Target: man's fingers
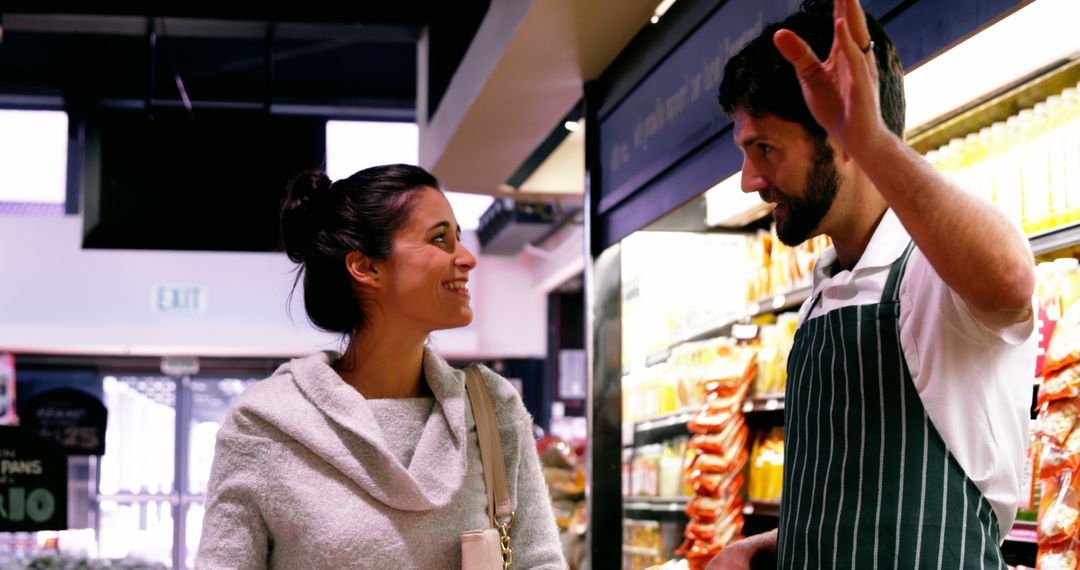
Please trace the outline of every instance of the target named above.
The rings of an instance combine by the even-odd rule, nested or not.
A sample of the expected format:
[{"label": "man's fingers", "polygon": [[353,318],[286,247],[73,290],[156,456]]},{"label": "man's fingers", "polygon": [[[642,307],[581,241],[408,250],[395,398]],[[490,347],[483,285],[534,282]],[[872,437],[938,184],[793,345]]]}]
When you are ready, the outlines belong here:
[{"label": "man's fingers", "polygon": [[835,0],[837,5],[843,5],[842,18],[848,22],[850,27],[849,30],[852,38],[860,50],[869,45],[870,37],[865,13],[861,5],[860,0]]},{"label": "man's fingers", "polygon": [[852,67],[853,73],[856,66],[863,65],[858,62],[866,62],[866,56],[851,36],[850,29],[846,20],[838,20],[835,24],[834,30],[835,38],[835,46],[837,44]]},{"label": "man's fingers", "polygon": [[793,32],[786,29],[781,29],[775,33],[773,38],[774,44],[783,57],[794,67],[798,76],[805,77],[820,69],[821,63],[807,43]]},{"label": "man's fingers", "polygon": [[836,21],[834,25],[834,42],[839,45],[840,49],[846,56],[850,58],[856,53],[861,54],[861,48],[852,36],[847,20],[843,19]]}]

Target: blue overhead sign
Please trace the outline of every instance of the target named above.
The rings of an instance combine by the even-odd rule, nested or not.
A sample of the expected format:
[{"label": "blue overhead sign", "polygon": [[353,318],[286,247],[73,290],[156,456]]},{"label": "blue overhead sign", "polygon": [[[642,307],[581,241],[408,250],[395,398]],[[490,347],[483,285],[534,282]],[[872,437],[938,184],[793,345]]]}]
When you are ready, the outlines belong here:
[{"label": "blue overhead sign", "polygon": [[768,23],[782,19],[796,10],[802,0],[731,0],[723,5],[684,41],[600,123],[601,160],[603,164],[601,212],[610,208],[713,137],[730,123],[717,103],[717,92],[725,63],[746,43],[758,35]]}]

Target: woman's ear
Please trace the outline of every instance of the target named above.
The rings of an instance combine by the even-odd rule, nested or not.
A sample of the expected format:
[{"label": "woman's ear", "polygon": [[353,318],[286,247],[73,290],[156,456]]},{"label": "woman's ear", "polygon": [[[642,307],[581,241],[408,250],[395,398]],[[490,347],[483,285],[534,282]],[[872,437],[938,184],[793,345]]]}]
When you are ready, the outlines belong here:
[{"label": "woman's ear", "polygon": [[381,277],[376,267],[370,258],[359,252],[354,251],[347,254],[345,260],[347,270],[352,280],[358,284],[378,289],[382,287]]}]

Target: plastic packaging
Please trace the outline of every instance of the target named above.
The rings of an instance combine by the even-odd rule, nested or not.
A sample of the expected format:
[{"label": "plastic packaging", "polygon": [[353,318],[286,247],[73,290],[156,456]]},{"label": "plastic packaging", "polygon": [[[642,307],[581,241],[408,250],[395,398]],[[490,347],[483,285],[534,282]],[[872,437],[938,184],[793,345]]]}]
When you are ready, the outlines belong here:
[{"label": "plastic packaging", "polygon": [[1066,472],[1060,476],[1045,480],[1043,493],[1044,501],[1040,510],[1038,530],[1038,540],[1040,544],[1047,544],[1069,540],[1076,536],[1077,530],[1080,525],[1080,506],[1077,501],[1077,495],[1071,472]]},{"label": "plastic packaging", "polygon": [[1075,426],[1078,412],[1080,408],[1076,400],[1071,399],[1067,400],[1056,400],[1049,402],[1040,408],[1039,416],[1037,420],[1036,435],[1045,442],[1059,445],[1063,445]]}]

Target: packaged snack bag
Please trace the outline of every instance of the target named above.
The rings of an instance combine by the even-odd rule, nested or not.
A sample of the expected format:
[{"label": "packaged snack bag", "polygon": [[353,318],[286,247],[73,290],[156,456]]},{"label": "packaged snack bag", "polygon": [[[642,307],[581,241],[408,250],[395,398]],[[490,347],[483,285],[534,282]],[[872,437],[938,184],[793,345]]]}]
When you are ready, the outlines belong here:
[{"label": "packaged snack bag", "polygon": [[1049,401],[1074,398],[1080,395],[1080,364],[1073,364],[1068,367],[1045,376],[1038,393],[1037,400],[1037,406],[1041,407]]},{"label": "packaged snack bag", "polygon": [[747,459],[749,453],[745,450],[741,450],[739,454],[738,459],[730,473],[712,473],[704,472],[695,469],[690,472],[687,479],[696,494],[701,496],[718,497],[730,486],[736,489],[741,487],[743,480],[743,475],[739,472]]},{"label": "packaged snack bag", "polygon": [[1046,479],[1054,476],[1066,470],[1075,472],[1080,466],[1080,430],[1074,429],[1069,435],[1063,445],[1057,445],[1050,443],[1043,444],[1041,455],[1039,459],[1039,479]]},{"label": "packaged snack bag", "polygon": [[1051,337],[1043,362],[1043,373],[1044,377],[1080,361],[1080,304],[1075,304],[1069,308],[1058,322]]},{"label": "packaged snack bag", "polygon": [[1040,510],[1038,528],[1038,540],[1040,544],[1048,544],[1065,541],[1075,537],[1080,523],[1080,506],[1077,501],[1077,494],[1074,485],[1072,472],[1065,471],[1060,477],[1052,478],[1044,481],[1043,500]]},{"label": "packaged snack bag", "polygon": [[1051,401],[1041,407],[1039,413],[1036,426],[1036,436],[1046,442],[1059,445],[1063,445],[1075,426],[1077,416],[1080,411],[1080,406],[1075,398],[1067,400],[1057,400]]},{"label": "packaged snack bag", "polygon": [[1057,543],[1039,546],[1037,555],[1036,570],[1076,570],[1078,567],[1078,547],[1080,544],[1075,540],[1069,540]]},{"label": "packaged snack bag", "polygon": [[730,421],[723,425],[720,431],[713,433],[700,433],[691,438],[689,444],[690,447],[704,453],[709,453],[722,454],[732,446],[736,441],[736,436],[741,430],[745,429],[745,418],[740,414],[733,417]]}]

